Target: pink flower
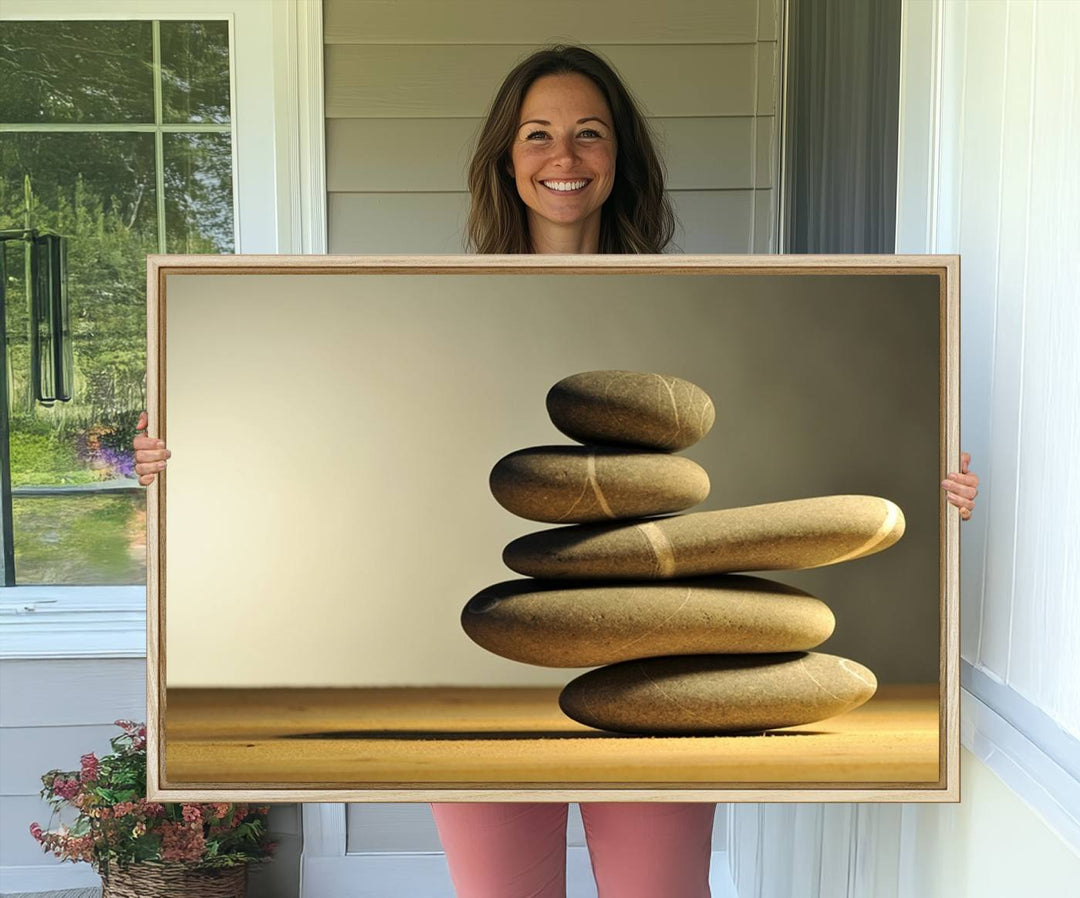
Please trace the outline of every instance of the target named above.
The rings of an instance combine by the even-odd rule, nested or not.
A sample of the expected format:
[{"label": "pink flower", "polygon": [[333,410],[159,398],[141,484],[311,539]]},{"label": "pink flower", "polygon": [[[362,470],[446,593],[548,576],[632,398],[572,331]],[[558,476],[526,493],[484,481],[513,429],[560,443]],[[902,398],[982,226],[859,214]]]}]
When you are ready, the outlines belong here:
[{"label": "pink flower", "polygon": [[151,802],[144,798],[139,798],[137,802],[137,812],[148,817],[158,817],[164,815],[165,809],[161,803]]},{"label": "pink flower", "polygon": [[161,824],[161,859],[167,861],[182,861],[190,862],[200,860],[205,847],[205,840],[201,827],[197,825],[168,821]]},{"label": "pink flower", "polygon": [[53,791],[62,798],[70,801],[79,791],[79,783],[73,779],[68,779],[58,776],[54,781],[52,785]]},{"label": "pink flower", "polygon": [[30,824],[30,832],[32,836],[36,841],[41,842],[43,841],[43,831],[41,827],[36,821]]},{"label": "pink flower", "polygon": [[183,806],[182,815],[183,819],[188,822],[193,823],[201,822],[202,818],[202,814],[200,808],[195,805],[187,804]]},{"label": "pink flower", "polygon": [[81,780],[84,782],[92,782],[97,780],[99,771],[99,761],[93,752],[81,756]]},{"label": "pink flower", "polygon": [[123,801],[115,804],[112,809],[114,816],[119,817],[125,816],[132,813],[135,809],[135,803],[128,801]]}]

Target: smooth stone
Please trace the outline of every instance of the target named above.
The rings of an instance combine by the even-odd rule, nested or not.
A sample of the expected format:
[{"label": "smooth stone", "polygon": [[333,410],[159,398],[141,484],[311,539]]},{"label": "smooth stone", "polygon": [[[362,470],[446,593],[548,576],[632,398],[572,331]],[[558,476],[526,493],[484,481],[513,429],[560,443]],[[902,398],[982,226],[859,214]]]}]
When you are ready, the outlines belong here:
[{"label": "smooth stone", "polygon": [[755,732],[817,722],[854,709],[868,700],[877,689],[875,674],[854,661],[821,652],[766,655],[703,655],[657,658],[625,662],[585,673],[568,683],[558,699],[562,711],[574,720],[599,729],[626,733],[706,735],[740,732]]},{"label": "smooth stone", "polygon": [[808,569],[855,559],[887,549],[901,538],[905,525],[903,513],[895,503],[881,497],[838,495],[679,515],[636,523],[575,525],[536,532],[511,541],[504,549],[503,562],[514,571],[527,576],[546,578],[624,579],[669,579],[739,571]]},{"label": "smooth stone", "polygon": [[814,648],[830,636],[836,620],[823,602],[794,587],[759,578],[731,575],[670,582],[574,585],[526,579],[502,582],[480,592],[466,604],[460,619],[467,636],[482,647],[507,659],[548,667],[589,667],[640,658],[680,654],[790,652]]},{"label": "smooth stone", "polygon": [[710,485],[708,475],[702,467],[688,458],[670,454],[585,446],[550,446],[524,449],[505,456],[493,468],[489,480],[491,491],[498,502],[510,512],[531,520],[555,523],[573,523],[637,518],[683,510],[701,502],[708,496]]},{"label": "smooth stone", "polygon": [[575,374],[556,383],[547,394],[546,402],[549,415],[555,426],[568,437],[583,443],[609,443],[669,451],[677,451],[693,445],[707,433],[714,423],[715,411],[712,400],[704,390],[691,382],[674,376],[628,371],[604,370]]}]

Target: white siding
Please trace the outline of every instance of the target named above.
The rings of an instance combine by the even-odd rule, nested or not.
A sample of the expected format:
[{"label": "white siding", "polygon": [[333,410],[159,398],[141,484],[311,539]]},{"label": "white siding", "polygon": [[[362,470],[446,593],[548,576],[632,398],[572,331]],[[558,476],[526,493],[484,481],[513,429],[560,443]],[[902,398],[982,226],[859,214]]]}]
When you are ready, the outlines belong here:
[{"label": "white siding", "polygon": [[146,712],[144,678],[145,662],[141,659],[119,659],[111,660],[86,660],[0,661],[0,800],[4,804],[0,819],[0,871],[14,867],[54,866],[58,863],[31,838],[28,827],[33,820],[47,826],[52,809],[40,798],[41,775],[51,769],[78,770],[81,755],[93,751],[100,755],[112,751],[108,740],[121,732],[111,724],[117,719],[144,720]]}]

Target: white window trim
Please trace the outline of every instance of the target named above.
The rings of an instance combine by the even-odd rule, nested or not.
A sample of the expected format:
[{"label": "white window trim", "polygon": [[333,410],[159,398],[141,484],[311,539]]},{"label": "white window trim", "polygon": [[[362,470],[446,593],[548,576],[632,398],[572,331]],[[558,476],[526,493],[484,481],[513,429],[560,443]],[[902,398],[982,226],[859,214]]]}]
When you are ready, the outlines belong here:
[{"label": "white window trim", "polygon": [[117,658],[146,656],[146,592],[144,586],[66,586],[28,585],[0,589],[0,632],[3,636],[0,652],[1,659],[21,658],[28,659],[84,657]]},{"label": "white window trim", "polygon": [[1075,851],[1080,853],[1080,744],[1040,709],[1011,688],[998,683],[967,661],[962,661],[961,720],[961,743],[991,769]]},{"label": "white window trim", "polygon": [[[0,20],[49,20],[224,19],[230,23],[234,172],[234,202],[238,253],[326,253],[322,0],[53,0],[5,0],[0,7]],[[138,657],[145,656],[145,587],[18,586],[0,589],[0,658]]]}]

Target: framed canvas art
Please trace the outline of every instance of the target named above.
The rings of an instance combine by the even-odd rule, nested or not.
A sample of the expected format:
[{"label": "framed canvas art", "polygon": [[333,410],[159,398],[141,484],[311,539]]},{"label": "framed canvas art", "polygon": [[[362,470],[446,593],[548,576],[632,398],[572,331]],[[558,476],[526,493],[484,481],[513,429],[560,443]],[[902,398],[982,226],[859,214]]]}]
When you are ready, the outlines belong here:
[{"label": "framed canvas art", "polygon": [[164,438],[173,456],[148,496],[148,792],[156,800],[337,801],[600,800],[745,801],[954,801],[959,799],[958,515],[937,485],[959,460],[958,372],[959,260],[954,256],[236,256],[148,257],[149,434]]}]

